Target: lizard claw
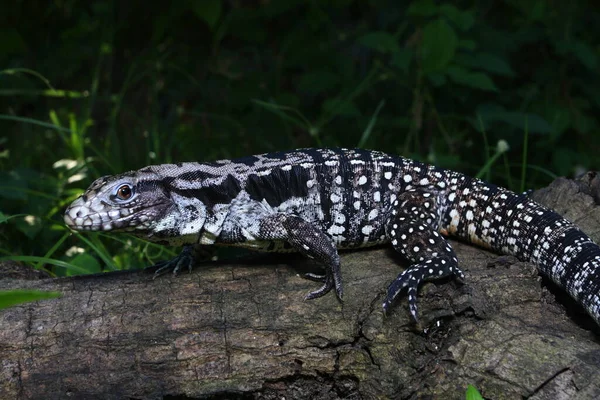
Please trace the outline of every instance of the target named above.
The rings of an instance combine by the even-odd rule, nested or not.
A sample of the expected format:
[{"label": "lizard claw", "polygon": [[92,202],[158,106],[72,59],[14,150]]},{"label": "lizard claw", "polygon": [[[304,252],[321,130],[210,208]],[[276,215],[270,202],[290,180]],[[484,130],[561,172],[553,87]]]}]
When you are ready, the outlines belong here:
[{"label": "lizard claw", "polygon": [[320,288],[307,294],[305,297],[305,300],[316,299],[314,298],[322,297],[333,289],[335,289],[337,297],[342,300],[343,296],[343,292],[341,282],[341,277],[338,276],[337,278],[331,274],[320,275],[318,274],[308,273],[304,274],[304,278],[313,281],[318,282],[322,282],[323,284]]},{"label": "lizard claw", "polygon": [[156,268],[153,278],[154,279],[172,270],[172,273],[175,275],[183,268],[187,267],[190,273],[195,262],[195,258],[193,252],[192,246],[184,246],[182,252],[177,256],[172,259],[159,262],[148,268]]},{"label": "lizard claw", "polygon": [[307,273],[302,276],[306,279],[312,281],[324,283],[326,280],[326,275],[323,275],[311,273]]},{"label": "lizard claw", "polygon": [[308,293],[305,297],[305,300],[309,300],[321,297],[328,293],[330,291],[334,288],[334,284],[332,279],[325,278],[323,286],[316,290]]}]

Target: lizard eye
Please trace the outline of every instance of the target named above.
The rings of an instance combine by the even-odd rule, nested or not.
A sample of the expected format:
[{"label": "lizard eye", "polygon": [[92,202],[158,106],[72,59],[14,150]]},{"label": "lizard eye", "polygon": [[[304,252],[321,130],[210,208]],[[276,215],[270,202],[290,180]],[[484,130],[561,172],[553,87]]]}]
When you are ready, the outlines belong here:
[{"label": "lizard eye", "polygon": [[127,184],[122,184],[124,185],[119,186],[116,191],[116,197],[121,200],[128,200],[132,197],[133,193],[133,189],[131,185]]}]

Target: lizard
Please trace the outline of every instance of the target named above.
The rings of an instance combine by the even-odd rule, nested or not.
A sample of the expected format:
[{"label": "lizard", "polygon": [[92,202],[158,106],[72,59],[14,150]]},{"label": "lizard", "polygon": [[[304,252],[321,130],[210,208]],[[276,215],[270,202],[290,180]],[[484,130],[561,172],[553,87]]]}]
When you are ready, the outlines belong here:
[{"label": "lizard", "polygon": [[390,244],[410,265],[394,279],[387,289],[382,308],[386,313],[402,291],[407,293],[410,315],[418,323],[417,291],[422,282],[442,278],[464,279],[457,257],[447,237],[455,237],[481,247],[535,264],[541,274],[547,276],[576,300],[600,326],[600,247],[572,223],[555,212],[533,201],[529,197],[460,173],[406,158],[377,151],[357,149],[325,149],[309,148],[199,163],[193,162],[153,165],[134,171],[99,178],[65,210],[64,219],[67,226],[78,231],[124,231],[153,242],[183,247],[183,251],[174,259],[158,263],[155,276],[170,271],[176,273],[183,268],[191,269],[200,255],[214,246],[239,246],[259,251],[276,252],[296,251],[320,264],[325,271],[321,274],[308,273],[304,277],[322,284],[319,288],[307,294],[306,299],[318,298],[333,290],[339,299],[344,297],[338,250]]}]

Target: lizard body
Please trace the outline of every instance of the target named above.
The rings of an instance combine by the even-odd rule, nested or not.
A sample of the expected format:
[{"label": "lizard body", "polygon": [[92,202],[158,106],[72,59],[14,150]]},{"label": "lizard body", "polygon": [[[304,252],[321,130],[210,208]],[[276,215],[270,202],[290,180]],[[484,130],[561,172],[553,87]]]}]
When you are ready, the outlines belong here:
[{"label": "lizard body", "polygon": [[383,306],[386,311],[402,290],[407,290],[411,314],[417,319],[417,288],[422,281],[450,276],[464,278],[455,254],[444,235],[453,236],[492,250],[531,262],[581,304],[596,322],[600,324],[600,248],[578,228],[555,212],[536,203],[527,197],[465,175],[408,159],[375,151],[342,149],[301,149],[212,162],[155,165],[118,175],[99,178],[65,211],[65,223],[73,229],[95,231],[126,231],[154,242],[185,246],[181,256],[160,265],[160,270],[191,267],[194,261],[194,251],[213,245],[235,245],[262,251],[297,251],[320,262],[326,268],[323,275],[308,274],[307,278],[324,283],[320,288],[308,294],[307,298],[320,297],[334,288],[339,298],[343,294],[338,249],[353,248],[389,243],[412,265],[395,279],[389,287]]}]

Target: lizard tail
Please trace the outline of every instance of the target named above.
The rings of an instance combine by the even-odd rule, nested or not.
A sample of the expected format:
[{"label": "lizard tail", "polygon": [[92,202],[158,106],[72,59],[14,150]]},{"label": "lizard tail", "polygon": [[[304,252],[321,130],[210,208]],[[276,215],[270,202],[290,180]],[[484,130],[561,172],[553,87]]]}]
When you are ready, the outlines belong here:
[{"label": "lizard tail", "polygon": [[550,278],[580,303],[598,324],[600,324],[600,247],[572,223],[554,211],[535,202],[523,194],[516,194],[505,189],[457,174],[456,181],[461,183],[450,189],[447,208],[442,221],[442,231],[503,254],[513,255],[521,260],[534,263],[543,274]]}]

